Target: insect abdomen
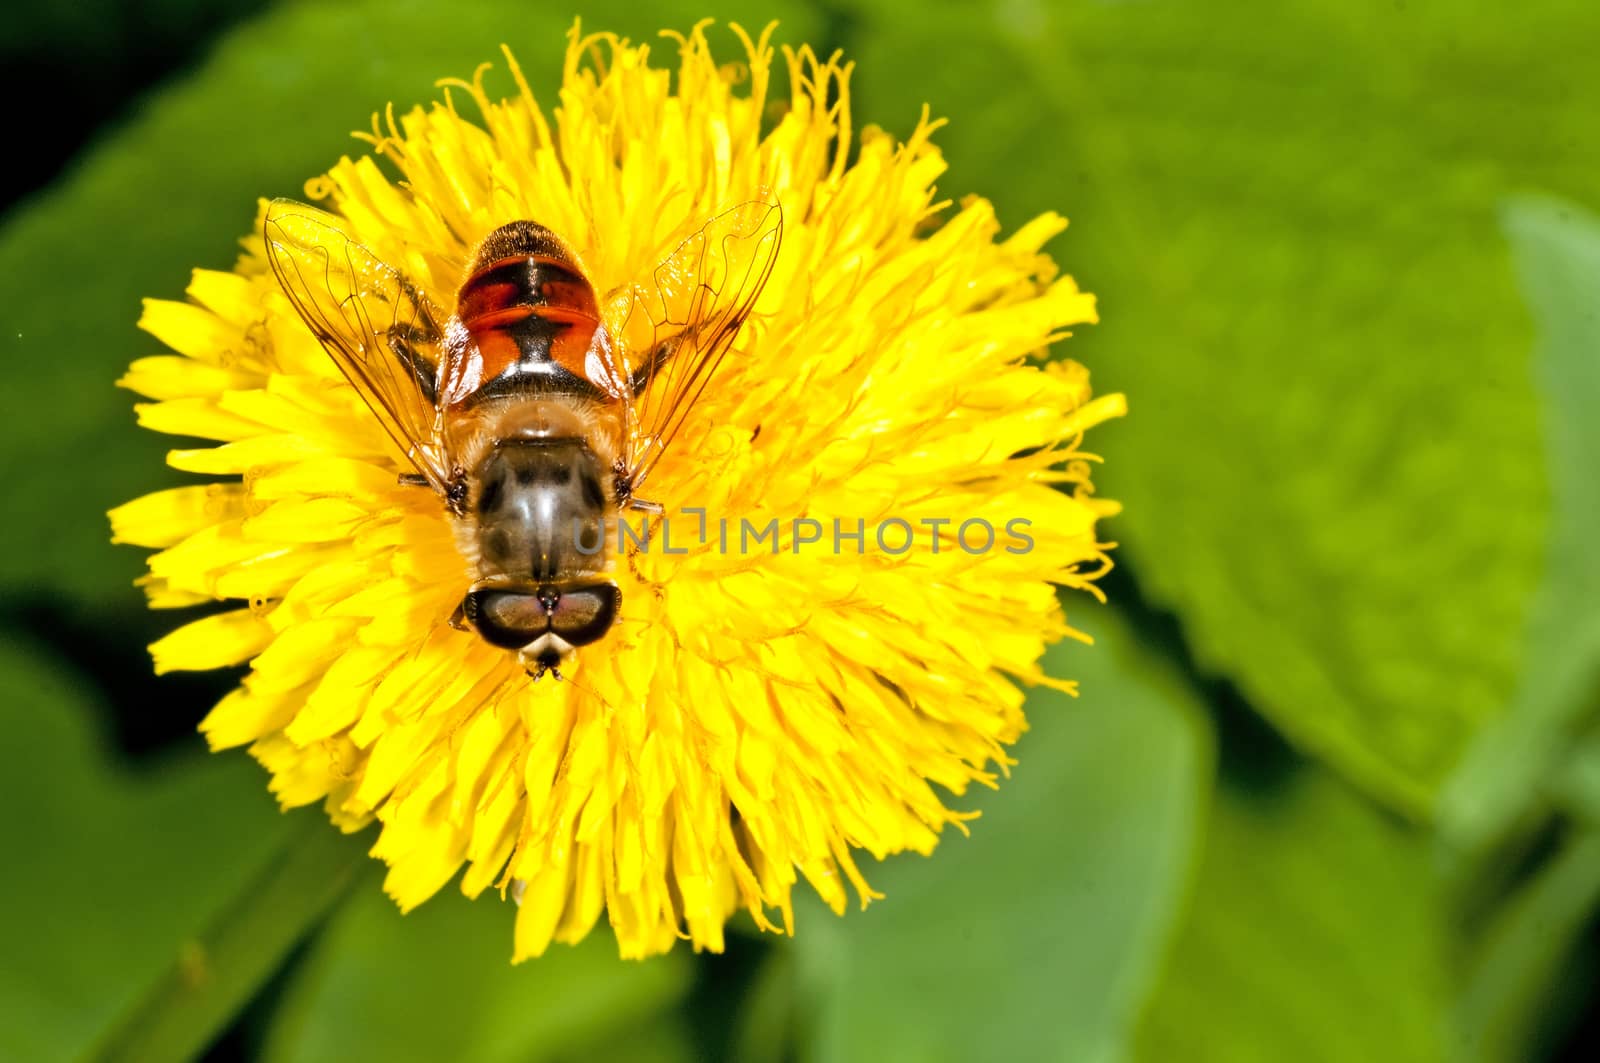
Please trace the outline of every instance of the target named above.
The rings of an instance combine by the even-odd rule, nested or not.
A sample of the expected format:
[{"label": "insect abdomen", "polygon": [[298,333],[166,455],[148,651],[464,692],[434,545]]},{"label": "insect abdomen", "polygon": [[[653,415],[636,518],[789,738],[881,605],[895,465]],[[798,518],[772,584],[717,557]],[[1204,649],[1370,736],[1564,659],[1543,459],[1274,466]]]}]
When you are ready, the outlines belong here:
[{"label": "insect abdomen", "polygon": [[528,220],[501,226],[484,241],[470,275],[459,291],[457,315],[483,360],[483,380],[549,377],[540,383],[559,391],[565,385],[582,390],[590,386],[584,372],[586,355],[600,320],[593,288],[581,272],[573,255],[549,229]]}]

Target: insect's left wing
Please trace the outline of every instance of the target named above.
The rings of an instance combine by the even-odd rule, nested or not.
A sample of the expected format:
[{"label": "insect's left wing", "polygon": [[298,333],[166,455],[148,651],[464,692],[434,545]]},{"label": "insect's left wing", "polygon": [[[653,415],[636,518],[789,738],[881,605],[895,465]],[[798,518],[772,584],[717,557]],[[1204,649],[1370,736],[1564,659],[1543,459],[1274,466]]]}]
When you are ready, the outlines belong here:
[{"label": "insect's left wing", "polygon": [[649,321],[652,339],[639,365],[627,366],[640,393],[626,459],[631,487],[635,489],[646,479],[689,416],[692,409],[728,353],[772,273],[782,237],[782,211],[776,203],[752,200],[717,216],[679,246],[654,272],[650,284],[633,288],[631,313],[642,313]]},{"label": "insect's left wing", "polygon": [[439,492],[446,492],[451,465],[442,447],[437,401],[440,318],[423,293],[399,272],[344,234],[337,219],[322,211],[286,199],[271,202],[263,225],[267,256],[278,282],[298,313],[419,473]]}]

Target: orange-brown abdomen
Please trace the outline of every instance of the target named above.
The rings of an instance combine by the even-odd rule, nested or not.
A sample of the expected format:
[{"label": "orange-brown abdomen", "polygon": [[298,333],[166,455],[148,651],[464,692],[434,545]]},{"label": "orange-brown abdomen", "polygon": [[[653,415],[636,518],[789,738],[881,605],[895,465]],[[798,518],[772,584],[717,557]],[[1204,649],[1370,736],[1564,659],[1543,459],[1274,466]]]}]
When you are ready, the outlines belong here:
[{"label": "orange-brown abdomen", "polygon": [[596,390],[585,374],[586,355],[600,322],[595,292],[571,253],[549,229],[530,221],[517,221],[497,229],[482,243],[471,273],[459,291],[457,316],[481,360],[481,384],[461,404],[514,391],[536,391],[587,394]]}]

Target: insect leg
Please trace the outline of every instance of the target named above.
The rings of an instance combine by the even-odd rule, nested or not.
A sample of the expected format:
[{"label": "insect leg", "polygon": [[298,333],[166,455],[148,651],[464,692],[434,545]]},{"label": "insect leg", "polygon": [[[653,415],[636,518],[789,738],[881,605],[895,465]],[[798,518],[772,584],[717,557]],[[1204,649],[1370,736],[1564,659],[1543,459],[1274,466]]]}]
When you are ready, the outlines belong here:
[{"label": "insect leg", "polygon": [[398,281],[403,298],[402,305],[413,307],[416,315],[411,321],[396,321],[385,333],[385,338],[393,354],[411,376],[430,404],[437,406],[437,362],[422,352],[427,347],[436,347],[443,339],[443,330],[433,317],[428,300],[412,282],[400,277]]},{"label": "insect leg", "polygon": [[431,406],[438,406],[437,388],[438,367],[434,360],[421,353],[420,346],[434,342],[426,331],[421,331],[415,326],[396,326],[387,332],[386,339],[395,358],[410,376]]},{"label": "insect leg", "polygon": [[683,334],[659,343],[646,358],[643,364],[630,374],[630,385],[634,394],[640,394],[654,378],[656,374],[674,354],[684,339]]}]

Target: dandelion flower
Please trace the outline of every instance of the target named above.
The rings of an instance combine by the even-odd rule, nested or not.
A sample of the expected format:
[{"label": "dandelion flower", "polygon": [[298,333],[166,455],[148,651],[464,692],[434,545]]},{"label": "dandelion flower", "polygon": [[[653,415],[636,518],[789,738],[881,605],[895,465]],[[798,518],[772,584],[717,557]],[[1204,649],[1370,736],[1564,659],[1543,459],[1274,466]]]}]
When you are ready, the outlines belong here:
[{"label": "dandelion flower", "polygon": [[[906,141],[851,125],[847,64],[740,34],[740,62],[720,66],[699,26],[676,42],[675,69],[652,66],[648,49],[605,34],[570,37],[558,109],[545,112],[507,52],[516,93],[496,102],[481,80],[444,83],[441,102],[374,123],[369,156],[341,161],[306,190],[358,240],[448,308],[474,243],[509,220],[535,219],[566,239],[600,292],[644,279],[694,223],[750,199],[782,204],[784,241],[755,311],[652,476],[652,492],[670,511],[696,506],[714,521],[778,526],[779,549],[730,549],[713,534],[618,559],[623,615],[607,637],[578,651],[570,681],[532,681],[514,655],[448,623],[471,576],[437,495],[398,482],[409,466],[273,281],[258,228],[232,272],[195,271],[186,302],[149,300],[140,325],[173,352],[137,360],[120,383],[151,400],[136,407],[144,427],[217,444],[170,452],[171,466],[215,481],[156,492],[112,512],[116,539],[156,549],[142,583],[154,608],[229,603],[151,647],[158,671],[250,664],[246,678],[201,724],[213,749],[248,746],[285,808],[319,802],[341,830],[381,825],[372,853],[387,864],[386,892],[410,910],[459,875],[467,896],[495,887],[516,892],[515,959],[583,938],[605,915],[625,956],[649,956],[686,937],[698,949],[722,949],[725,921],[742,908],[763,929],[793,932],[792,891],[802,877],[835,911],[874,898],[859,853],[932,852],[944,828],[970,817],[946,801],[1003,773],[1024,723],[1023,687],[1072,684],[1040,672],[1044,647],[1071,635],[1056,588],[1088,590],[1109,562],[1095,525],[1117,507],[1093,496],[1082,433],[1123,410],[1121,396],[1093,398],[1082,366],[1040,356],[1074,324],[1095,321],[1094,303],[1040,249],[1066,222],[1045,214],[1004,238],[989,202],[938,203],[933,184],[944,168],[926,112]],[[774,98],[774,62],[790,87]]]}]

